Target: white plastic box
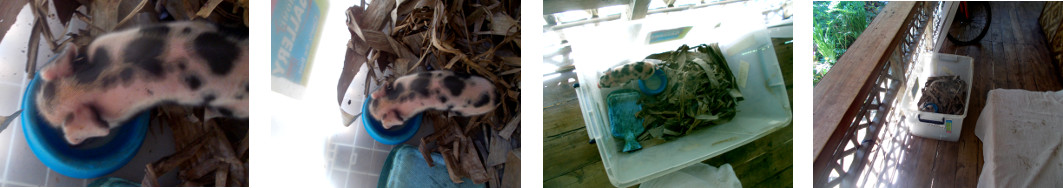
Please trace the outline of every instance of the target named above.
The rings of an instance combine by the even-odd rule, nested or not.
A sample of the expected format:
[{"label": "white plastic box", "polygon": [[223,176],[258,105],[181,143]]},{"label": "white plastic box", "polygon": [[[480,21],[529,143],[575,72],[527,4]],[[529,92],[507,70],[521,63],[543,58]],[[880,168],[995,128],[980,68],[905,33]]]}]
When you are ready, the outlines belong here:
[{"label": "white plastic box", "polygon": [[[920,58],[919,63],[922,67],[916,67],[914,74],[919,75],[911,81],[910,89],[903,93],[904,96],[900,104],[905,113],[910,134],[927,138],[949,141],[957,141],[961,132],[963,120],[967,116],[967,111],[970,105],[970,93],[972,84],[973,70],[972,64],[974,58],[963,56],[937,53],[930,55],[925,55]],[[922,89],[928,77],[943,76],[955,76],[959,76],[967,84],[964,110],[962,114],[958,115],[944,114],[929,112],[923,112],[918,110],[918,99],[922,97]]]},{"label": "white plastic box", "polygon": [[[581,86],[576,89],[589,136],[596,141],[604,167],[612,185],[620,187],[629,187],[662,176],[727,152],[782,128],[792,121],[791,111],[784,82],[771,41],[760,16],[706,11],[685,11],[681,13],[672,13],[666,17],[650,18],[636,21],[608,23],[574,32],[566,32],[572,44],[577,74]],[[642,60],[646,55],[675,50],[684,43],[690,46],[709,43],[720,41],[721,50],[736,77],[741,77],[740,72],[744,63],[747,74],[744,86],[739,86],[745,99],[738,104],[738,114],[728,123],[704,128],[663,144],[647,147],[632,153],[624,153],[619,145],[620,140],[611,136],[607,106],[604,99],[611,92],[620,88],[598,88],[597,84],[600,76],[610,67],[629,62]],[[650,44],[647,35],[651,32],[678,28],[692,26],[684,38],[672,41]],[[728,22],[719,24],[708,18],[727,18]],[[671,21],[677,19],[686,21],[677,22]]]}]

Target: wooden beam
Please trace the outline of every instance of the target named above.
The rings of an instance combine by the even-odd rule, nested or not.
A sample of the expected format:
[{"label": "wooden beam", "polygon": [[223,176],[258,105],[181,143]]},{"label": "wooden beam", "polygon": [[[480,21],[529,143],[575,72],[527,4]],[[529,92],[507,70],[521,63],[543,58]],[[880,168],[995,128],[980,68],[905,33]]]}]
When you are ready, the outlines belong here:
[{"label": "wooden beam", "polygon": [[836,129],[840,126],[848,126],[871,90],[874,81],[887,59],[891,50],[895,47],[894,43],[900,40],[905,24],[915,7],[916,2],[891,2],[886,6],[848,50],[839,60],[832,69],[814,89],[814,157],[820,156],[832,135],[836,135]]},{"label": "wooden beam", "polygon": [[650,0],[632,0],[631,6],[628,7],[628,20],[635,20],[645,18],[648,12],[648,6],[650,2]]},{"label": "wooden beam", "polygon": [[[749,0],[728,0],[724,1],[720,1],[689,6],[685,6],[668,8],[663,8],[651,10],[647,10],[647,15],[652,14],[673,12],[680,11],[689,10],[708,7],[733,3],[742,2],[746,2]],[[577,21],[565,23],[561,23],[545,28],[547,29],[556,31],[571,27],[578,26],[586,24],[597,23],[615,20],[622,18],[620,15],[608,15],[597,18],[594,18],[586,20]]]},{"label": "wooden beam", "polygon": [[627,4],[632,0],[543,0],[543,15],[558,13],[573,10],[577,10],[594,9],[604,7],[618,5]]}]

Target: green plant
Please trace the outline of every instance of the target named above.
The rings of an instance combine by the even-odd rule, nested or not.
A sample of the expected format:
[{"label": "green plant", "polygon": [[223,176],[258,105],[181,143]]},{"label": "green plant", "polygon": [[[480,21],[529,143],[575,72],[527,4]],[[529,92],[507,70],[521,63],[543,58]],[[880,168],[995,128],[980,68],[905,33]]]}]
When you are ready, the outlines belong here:
[{"label": "green plant", "polygon": [[848,47],[853,43],[866,28],[880,9],[886,3],[882,2],[835,1],[813,1],[813,36],[814,62],[813,66],[814,76],[813,80],[815,85],[829,70],[845,52]]}]

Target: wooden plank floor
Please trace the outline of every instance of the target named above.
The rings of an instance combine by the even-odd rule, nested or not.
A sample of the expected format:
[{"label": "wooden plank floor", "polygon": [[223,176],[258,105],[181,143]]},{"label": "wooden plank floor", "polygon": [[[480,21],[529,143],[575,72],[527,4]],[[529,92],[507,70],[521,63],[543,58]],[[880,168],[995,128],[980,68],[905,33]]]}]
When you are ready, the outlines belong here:
[{"label": "wooden plank floor", "polygon": [[[857,185],[868,185],[896,187],[976,187],[983,163],[982,143],[974,134],[975,124],[985,104],[986,97],[989,90],[1000,88],[1039,91],[1055,91],[1063,89],[1063,84],[1057,67],[1050,62],[1045,36],[1039,28],[1037,20],[1042,9],[1044,2],[991,2],[993,16],[989,32],[980,45],[956,46],[946,40],[939,52],[974,57],[974,78],[968,114],[964,121],[959,141],[955,142],[941,141],[912,136],[902,129],[894,139],[879,140],[872,152],[885,153],[884,158],[874,154],[869,158],[868,165],[887,164],[880,168],[866,168],[861,176],[869,176],[868,169],[872,169],[871,174],[884,177],[860,177],[862,181],[873,180],[886,180],[886,183],[871,183],[861,182]],[[882,152],[885,148],[896,144],[900,146],[897,152]],[[888,135],[891,129],[897,129],[897,124],[885,128]],[[895,162],[894,166],[887,165]],[[891,143],[899,141],[904,143]]]},{"label": "wooden plank floor", "polygon": [[[544,187],[612,187],[600,158],[596,144],[590,143],[573,85],[579,82],[575,72],[568,71],[544,76],[544,105]],[[703,162],[715,166],[730,163],[744,187],[792,187],[793,124],[755,141],[714,158]],[[787,62],[781,63],[788,90],[792,97],[792,43],[787,44],[787,40],[773,40],[776,44],[777,56]],[[564,56],[558,61],[545,57],[544,62],[560,67],[571,65],[573,61]],[[564,46],[556,52],[547,52],[543,54],[564,54],[568,51]]]}]

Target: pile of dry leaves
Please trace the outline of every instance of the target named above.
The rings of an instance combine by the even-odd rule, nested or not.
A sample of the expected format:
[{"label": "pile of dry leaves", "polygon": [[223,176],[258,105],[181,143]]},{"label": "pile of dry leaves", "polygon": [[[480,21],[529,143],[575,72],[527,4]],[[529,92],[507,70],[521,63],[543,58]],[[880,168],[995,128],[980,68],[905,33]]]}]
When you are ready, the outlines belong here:
[{"label": "pile of dry leaves", "polygon": [[958,76],[940,76],[938,77],[930,77],[928,78],[922,91],[922,96],[918,102],[921,111],[948,114],[959,115],[964,112],[967,92],[967,84]]},{"label": "pile of dry leaves", "polygon": [[141,182],[142,186],[167,186],[158,184],[158,178],[167,172],[174,170],[179,170],[178,176],[182,181],[181,186],[248,186],[249,162],[249,147],[248,120],[236,120],[225,118],[215,118],[203,121],[206,117],[202,108],[194,109],[190,107],[172,106],[164,106],[158,108],[153,115],[152,125],[168,124],[173,133],[176,153],[146,165],[144,178]]},{"label": "pile of dry leaves", "polygon": [[743,99],[734,75],[728,65],[722,54],[718,44],[714,43],[709,45],[700,45],[692,47],[684,45],[675,50],[651,55],[645,59],[655,59],[663,61],[656,67],[665,73],[669,81],[664,93],[653,96],[644,95],[639,101],[644,109],[635,115],[644,119],[645,132],[639,136],[639,141],[654,140],[647,142],[642,142],[645,148],[689,133],[697,128],[724,123],[731,120],[737,113],[737,103]]},{"label": "pile of dry leaves", "polygon": [[[430,151],[443,154],[451,179],[458,184],[464,176],[476,183],[489,182],[489,186],[494,187],[519,183],[519,179],[502,177],[519,177],[519,158],[519,152],[511,151],[519,149],[520,99],[520,5],[520,1],[475,0],[469,1],[401,0],[397,1],[374,1],[351,7],[347,12],[347,24],[351,35],[345,59],[345,65],[338,88],[337,103],[341,100],[357,69],[368,62],[370,69],[365,90],[368,97],[370,79],[382,83],[388,83],[403,75],[430,70],[448,70],[482,76],[494,83],[503,100],[495,111],[484,115],[469,117],[453,116],[447,112],[425,112],[426,117],[435,129],[434,133],[421,139],[420,150],[428,160]],[[386,76],[377,73],[392,72]]]}]

